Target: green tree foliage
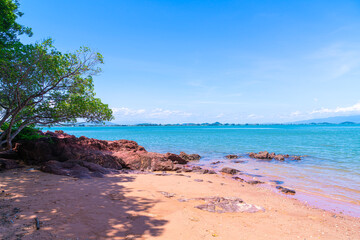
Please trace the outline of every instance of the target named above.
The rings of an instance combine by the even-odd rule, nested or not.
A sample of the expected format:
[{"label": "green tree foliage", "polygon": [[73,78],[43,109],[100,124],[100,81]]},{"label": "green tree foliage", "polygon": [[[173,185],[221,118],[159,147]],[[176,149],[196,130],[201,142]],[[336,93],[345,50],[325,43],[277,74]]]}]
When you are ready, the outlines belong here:
[{"label": "green tree foliage", "polygon": [[46,40],[41,43],[24,45],[19,40],[18,36],[22,34],[32,35],[31,29],[17,23],[17,19],[23,15],[18,9],[19,5],[16,0],[0,0],[0,130],[0,148],[6,144],[7,148],[12,148],[12,140],[36,137],[34,125],[39,124],[50,126],[59,123],[75,122],[79,117],[92,122],[99,122],[112,119],[112,111],[95,96],[92,76],[102,71],[98,66],[103,63],[103,57],[84,46],[74,53],[62,53],[55,48],[51,39]]},{"label": "green tree foliage", "polygon": [[[88,121],[95,122],[99,122],[112,119],[112,111],[95,96],[93,81],[92,77],[102,70],[97,66],[103,63],[103,57],[98,53],[93,52],[84,46],[74,53],[68,53],[64,54],[58,51],[52,44],[52,40],[48,39],[41,43],[26,45],[19,44],[10,49],[2,52],[6,55],[0,59],[0,127],[7,122],[8,127],[0,136],[0,145],[7,144],[7,148],[11,148],[11,142],[20,131],[26,127],[34,124],[51,125],[58,123],[75,122],[77,118],[83,118]],[[13,131],[13,126],[17,126],[17,130]]]},{"label": "green tree foliage", "polygon": [[13,2],[12,0],[0,0],[0,49],[8,46],[18,42],[18,35],[25,34],[29,36],[32,36],[31,28],[23,26],[16,22],[17,18],[22,16],[24,14],[18,10],[19,5],[18,1]]}]

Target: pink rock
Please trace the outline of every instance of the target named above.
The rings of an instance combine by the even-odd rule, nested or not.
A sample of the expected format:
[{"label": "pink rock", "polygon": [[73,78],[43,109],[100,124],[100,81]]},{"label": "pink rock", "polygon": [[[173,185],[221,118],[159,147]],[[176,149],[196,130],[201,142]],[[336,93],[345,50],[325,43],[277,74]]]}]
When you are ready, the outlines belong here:
[{"label": "pink rock", "polygon": [[144,147],[138,145],[135,141],[125,140],[108,141],[89,138],[82,136],[78,138],[72,135],[68,135],[62,131],[48,132],[44,134],[45,137],[36,140],[17,142],[15,149],[20,158],[29,164],[42,165],[50,160],[54,160],[59,162],[63,162],[71,160],[76,160],[96,164],[106,168],[118,169],[127,168],[135,170],[170,171],[179,169],[178,164],[186,164],[187,161],[178,155],[171,153],[164,154],[147,152]]}]

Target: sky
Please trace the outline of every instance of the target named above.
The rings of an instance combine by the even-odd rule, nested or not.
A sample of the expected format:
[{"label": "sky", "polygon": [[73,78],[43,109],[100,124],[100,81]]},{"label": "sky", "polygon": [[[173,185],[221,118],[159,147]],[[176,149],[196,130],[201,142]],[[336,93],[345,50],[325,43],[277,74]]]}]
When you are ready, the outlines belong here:
[{"label": "sky", "polygon": [[99,98],[113,109],[116,123],[130,124],[139,123],[184,123],[188,122],[259,123],[281,123],[323,117],[360,114],[360,1],[319,1],[315,0],[293,1],[225,1],[167,1],[67,0],[58,1],[40,0],[20,0],[20,10],[25,13],[19,22],[32,28],[34,35],[30,38],[22,37],[23,42],[29,43],[38,42],[50,37],[55,41],[54,45],[63,52],[73,52],[81,46],[87,46],[103,55],[105,64],[101,66],[103,72],[95,78],[95,90]]}]

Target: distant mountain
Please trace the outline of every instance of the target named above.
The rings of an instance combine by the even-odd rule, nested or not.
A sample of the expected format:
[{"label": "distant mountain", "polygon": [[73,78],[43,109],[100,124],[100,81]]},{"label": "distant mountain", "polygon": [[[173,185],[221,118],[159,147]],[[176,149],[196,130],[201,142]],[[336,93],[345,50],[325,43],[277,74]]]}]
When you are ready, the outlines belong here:
[{"label": "distant mountain", "polygon": [[324,118],[312,119],[299,121],[293,122],[291,123],[295,124],[309,124],[313,123],[318,124],[349,124],[360,123],[360,115],[355,115],[351,116],[340,116]]}]

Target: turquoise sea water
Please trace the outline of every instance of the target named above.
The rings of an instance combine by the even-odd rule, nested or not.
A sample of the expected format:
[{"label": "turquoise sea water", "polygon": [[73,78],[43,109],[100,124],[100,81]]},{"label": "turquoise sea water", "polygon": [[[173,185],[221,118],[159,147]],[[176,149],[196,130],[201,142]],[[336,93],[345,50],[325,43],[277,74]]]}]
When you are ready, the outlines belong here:
[{"label": "turquoise sea water", "polygon": [[[50,129],[51,131],[59,129],[76,136],[85,136],[98,139],[109,140],[129,139],[137,142],[149,151],[178,153],[182,151],[189,153],[198,153],[203,157],[200,163],[206,165],[215,160],[223,161],[222,166],[226,165],[234,167],[249,173],[259,175],[258,178],[282,180],[285,186],[291,187],[301,192],[308,192],[344,202],[351,203],[360,208],[360,125],[326,125],[322,126],[304,125],[262,125],[260,126],[204,126],[194,127],[180,126],[130,127],[55,127]],[[264,150],[283,154],[298,155],[307,155],[300,161],[270,162],[251,159],[247,157],[246,152],[256,152]],[[223,159],[226,154],[241,154],[245,163],[233,163],[229,160]]]}]

